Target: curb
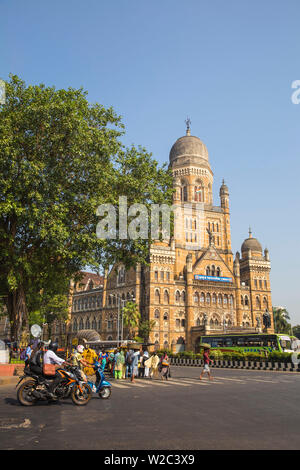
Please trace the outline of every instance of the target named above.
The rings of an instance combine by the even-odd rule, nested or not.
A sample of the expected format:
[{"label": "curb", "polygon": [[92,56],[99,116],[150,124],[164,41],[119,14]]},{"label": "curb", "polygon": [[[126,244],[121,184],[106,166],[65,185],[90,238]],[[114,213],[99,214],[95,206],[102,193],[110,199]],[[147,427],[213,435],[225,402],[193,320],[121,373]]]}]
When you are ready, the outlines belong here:
[{"label": "curb", "polygon": [[16,385],[18,382],[20,378],[21,377],[15,376],[3,376],[1,377],[0,378],[0,386],[7,385]]}]

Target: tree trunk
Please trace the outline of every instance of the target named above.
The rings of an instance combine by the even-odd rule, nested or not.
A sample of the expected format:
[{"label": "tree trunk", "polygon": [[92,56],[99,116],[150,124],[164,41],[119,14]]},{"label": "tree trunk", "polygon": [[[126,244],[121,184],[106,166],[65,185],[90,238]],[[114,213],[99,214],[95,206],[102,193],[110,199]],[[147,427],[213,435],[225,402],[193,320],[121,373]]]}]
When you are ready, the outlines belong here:
[{"label": "tree trunk", "polygon": [[28,320],[25,293],[22,285],[20,287],[9,293],[6,299],[6,304],[9,318],[10,322],[10,338],[12,342],[19,341],[21,337],[22,327],[27,326]]}]

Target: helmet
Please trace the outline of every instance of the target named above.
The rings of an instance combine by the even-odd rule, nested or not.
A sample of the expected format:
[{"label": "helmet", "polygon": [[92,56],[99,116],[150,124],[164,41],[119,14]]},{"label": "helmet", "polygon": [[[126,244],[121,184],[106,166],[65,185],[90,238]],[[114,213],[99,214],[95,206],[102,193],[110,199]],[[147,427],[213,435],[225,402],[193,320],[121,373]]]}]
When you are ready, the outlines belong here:
[{"label": "helmet", "polygon": [[83,353],[84,349],[84,346],[83,345],[79,345],[77,346],[77,350],[79,353]]},{"label": "helmet", "polygon": [[58,343],[54,342],[51,341],[51,342],[48,348],[54,352],[56,352],[58,347]]}]

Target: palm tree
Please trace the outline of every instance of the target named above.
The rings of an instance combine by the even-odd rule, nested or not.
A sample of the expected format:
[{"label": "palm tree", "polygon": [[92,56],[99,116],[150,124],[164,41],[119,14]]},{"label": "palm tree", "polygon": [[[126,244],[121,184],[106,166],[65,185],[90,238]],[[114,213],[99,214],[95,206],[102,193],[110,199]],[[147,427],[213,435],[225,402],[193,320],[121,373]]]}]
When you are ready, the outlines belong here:
[{"label": "palm tree", "polygon": [[143,320],[139,325],[139,334],[147,344],[150,335],[154,328],[156,324],[157,323],[153,320]]},{"label": "palm tree", "polygon": [[122,313],[123,315],[123,322],[124,326],[128,328],[128,339],[133,339],[135,335],[135,331],[137,328],[139,324],[141,317],[141,315],[138,309],[137,304],[131,301],[128,301],[123,309]]},{"label": "palm tree", "polygon": [[290,333],[291,327],[287,320],[291,320],[288,312],[285,308],[281,307],[273,307],[273,315],[275,332],[278,333]]}]

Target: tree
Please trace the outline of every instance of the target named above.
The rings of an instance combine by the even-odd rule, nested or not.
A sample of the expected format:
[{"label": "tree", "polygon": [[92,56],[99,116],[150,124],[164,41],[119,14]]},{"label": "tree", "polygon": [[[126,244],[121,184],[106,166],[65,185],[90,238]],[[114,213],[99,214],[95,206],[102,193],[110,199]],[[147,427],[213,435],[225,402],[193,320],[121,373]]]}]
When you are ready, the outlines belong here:
[{"label": "tree", "polygon": [[105,108],[100,104],[90,104],[87,99],[87,93],[81,89],[58,90],[44,85],[28,86],[17,76],[11,75],[6,84],[6,102],[0,106],[0,296],[4,299],[11,325],[11,339],[17,340],[24,323],[28,324],[29,309],[42,310],[48,295],[40,296],[41,292],[54,292],[58,282],[64,285],[87,265],[99,270],[99,264],[106,265],[122,260],[126,264],[147,261],[149,240],[100,240],[96,233],[98,205],[106,203],[117,204],[120,194],[128,195],[128,204],[137,201],[150,203],[169,200],[172,191],[170,173],[165,168],[159,169],[156,161],[143,149],[124,149],[120,141],[124,126],[112,108]]},{"label": "tree", "polygon": [[123,309],[123,323],[126,328],[128,328],[128,339],[133,339],[135,335],[135,332],[139,324],[141,317],[137,304],[131,301],[128,301]]},{"label": "tree", "polygon": [[274,328],[276,333],[290,333],[291,331],[291,327],[290,323],[286,320],[291,320],[288,312],[285,308],[281,307],[273,307],[273,312]]},{"label": "tree", "polygon": [[292,328],[293,335],[299,339],[300,339],[300,325],[296,325],[293,327]]},{"label": "tree", "polygon": [[149,337],[155,326],[155,321],[153,320],[143,320],[139,325],[139,334],[147,344],[148,340],[149,342]]}]

